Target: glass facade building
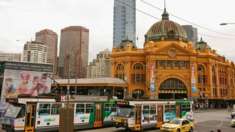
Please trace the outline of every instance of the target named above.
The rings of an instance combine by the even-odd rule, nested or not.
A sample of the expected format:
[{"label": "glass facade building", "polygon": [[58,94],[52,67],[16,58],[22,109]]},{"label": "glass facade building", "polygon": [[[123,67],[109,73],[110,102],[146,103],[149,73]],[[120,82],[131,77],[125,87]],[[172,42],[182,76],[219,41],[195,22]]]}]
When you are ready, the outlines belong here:
[{"label": "glass facade building", "polygon": [[136,0],[114,0],[114,7],[113,26],[113,47],[116,48],[120,47],[122,45],[120,45],[123,40],[131,40],[135,45],[136,39],[136,10],[135,12],[136,4]]}]

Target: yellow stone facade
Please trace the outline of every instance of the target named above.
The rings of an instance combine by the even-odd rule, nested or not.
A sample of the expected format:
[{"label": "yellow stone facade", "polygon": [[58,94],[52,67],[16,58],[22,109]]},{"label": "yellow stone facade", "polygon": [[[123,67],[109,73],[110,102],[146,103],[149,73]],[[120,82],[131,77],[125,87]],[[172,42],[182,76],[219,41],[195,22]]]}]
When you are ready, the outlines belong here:
[{"label": "yellow stone facade", "polygon": [[161,21],[156,23],[150,28],[145,37],[145,42],[143,48],[135,48],[132,42],[127,40],[122,42],[121,46],[118,48],[113,48],[112,53],[112,76],[124,79],[128,85],[128,95],[133,96],[137,91],[142,97],[157,98],[201,98],[215,100],[230,100],[235,99],[235,68],[234,63],[229,61],[224,57],[216,53],[216,51],[212,49],[202,40],[194,46],[191,42],[187,40],[185,33],[180,25],[174,22],[170,21],[167,12],[164,11]]}]

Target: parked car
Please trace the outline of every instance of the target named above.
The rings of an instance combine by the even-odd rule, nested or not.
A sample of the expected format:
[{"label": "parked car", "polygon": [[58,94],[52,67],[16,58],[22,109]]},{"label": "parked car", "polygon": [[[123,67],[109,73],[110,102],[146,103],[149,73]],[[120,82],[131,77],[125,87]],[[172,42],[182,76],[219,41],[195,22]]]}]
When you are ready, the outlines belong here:
[{"label": "parked car", "polygon": [[168,122],[163,124],[160,129],[161,132],[193,132],[194,127],[194,123],[186,119],[174,119]]}]

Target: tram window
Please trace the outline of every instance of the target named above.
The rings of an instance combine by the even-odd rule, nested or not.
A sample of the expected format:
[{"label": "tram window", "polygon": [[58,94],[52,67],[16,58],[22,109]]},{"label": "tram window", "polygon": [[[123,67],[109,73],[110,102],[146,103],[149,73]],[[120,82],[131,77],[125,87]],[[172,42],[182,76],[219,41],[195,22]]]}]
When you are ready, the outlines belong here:
[{"label": "tram window", "polygon": [[111,112],[116,112],[116,105],[114,104],[105,104],[104,107],[104,111],[110,112],[113,111]]},{"label": "tram window", "polygon": [[144,105],[143,108],[143,120],[145,121],[149,121],[150,119],[150,115],[149,117],[150,112],[150,108],[149,105]]},{"label": "tram window", "polygon": [[60,114],[59,113],[59,108],[61,107],[60,104],[52,104],[51,110],[51,114],[54,115]]},{"label": "tram window", "polygon": [[105,104],[104,109],[104,111],[110,111],[111,109],[111,108],[110,104]]},{"label": "tram window", "polygon": [[20,107],[22,108],[21,109],[17,117],[18,118],[24,117],[25,115],[25,111],[26,113],[25,109],[26,111],[25,105]]},{"label": "tram window", "polygon": [[39,107],[39,115],[49,115],[50,113],[50,104],[40,104]]},{"label": "tram window", "polygon": [[165,108],[165,112],[168,112],[175,111],[175,109],[176,109],[174,105],[166,105]]},{"label": "tram window", "polygon": [[156,120],[156,105],[151,105],[150,108],[150,120]]},{"label": "tram window", "polygon": [[143,106],[143,114],[149,114],[150,110],[149,106],[148,105],[144,105],[146,106]]},{"label": "tram window", "polygon": [[116,105],[114,104],[112,104],[111,112],[112,110],[112,112],[116,112]]},{"label": "tram window", "polygon": [[182,111],[183,110],[189,111],[190,109],[190,104],[182,104],[181,107]]},{"label": "tram window", "polygon": [[156,114],[156,106],[155,105],[151,105],[150,108],[150,114]]},{"label": "tram window", "polygon": [[86,113],[92,113],[93,111],[93,104],[86,104]]},{"label": "tram window", "polygon": [[76,107],[76,113],[81,114],[83,114],[85,111],[85,104],[77,104]]}]

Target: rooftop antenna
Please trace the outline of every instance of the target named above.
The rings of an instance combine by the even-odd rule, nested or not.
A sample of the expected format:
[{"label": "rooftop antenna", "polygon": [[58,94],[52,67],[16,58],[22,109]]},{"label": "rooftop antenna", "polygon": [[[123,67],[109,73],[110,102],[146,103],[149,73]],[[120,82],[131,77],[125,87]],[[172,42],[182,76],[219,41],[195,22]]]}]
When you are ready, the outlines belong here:
[{"label": "rooftop antenna", "polygon": [[164,0],[164,10],[166,10],[166,0]]},{"label": "rooftop antenna", "polygon": [[166,0],[164,0],[164,11],[162,15],[162,20],[169,20],[169,15],[166,10]]}]

